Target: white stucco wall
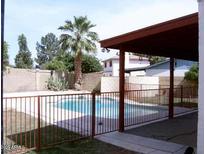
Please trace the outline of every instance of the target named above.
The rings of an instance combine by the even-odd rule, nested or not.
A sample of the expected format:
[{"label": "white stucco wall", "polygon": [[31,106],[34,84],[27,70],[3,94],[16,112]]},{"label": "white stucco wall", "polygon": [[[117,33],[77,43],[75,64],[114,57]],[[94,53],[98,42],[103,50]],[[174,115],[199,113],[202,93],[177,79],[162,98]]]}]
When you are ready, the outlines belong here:
[{"label": "white stucco wall", "polygon": [[119,60],[113,60],[113,67],[112,72],[112,76],[119,76]]},{"label": "white stucco wall", "polygon": [[205,60],[204,53],[204,1],[202,0],[198,0],[199,14],[199,92],[198,117],[198,125],[197,148],[197,154],[204,154],[204,85],[204,58]]},{"label": "white stucco wall", "polygon": [[131,73],[130,71],[130,76],[145,76],[146,75],[145,71],[132,71]]},{"label": "white stucco wall", "polygon": [[[119,60],[115,59],[113,60],[112,61],[112,67],[110,67],[109,62],[108,60],[107,62],[107,66],[108,67],[104,68],[104,74],[112,74],[112,76],[119,76]],[[149,62],[145,60],[144,61],[132,60],[125,60],[125,69],[130,68],[144,67],[149,66]],[[135,77],[137,75],[142,75],[144,74],[144,71],[143,74],[142,73],[142,72],[138,72],[140,73],[135,73]]]},{"label": "white stucco wall", "polygon": [[[104,68],[104,76],[119,76],[119,59],[111,59],[103,62],[107,64],[105,69],[105,66]],[[132,68],[145,67],[150,65],[150,62],[147,60],[130,59],[130,56],[128,52],[126,52],[125,55],[125,69]],[[135,76],[138,75],[143,75],[142,72],[136,73],[138,72],[134,72]],[[110,61],[112,61],[112,65],[110,68]],[[128,74],[125,76],[129,76],[129,74]]]},{"label": "white stucco wall", "polygon": [[[103,68],[104,66],[104,70],[103,73],[104,71],[104,76],[112,76],[113,68],[114,67],[110,67],[110,61],[106,61],[105,60],[104,64]],[[105,62],[106,64],[106,69],[105,66]]]},{"label": "white stucco wall", "polygon": [[[125,82],[127,83],[129,83],[140,84],[138,85],[142,84],[142,89],[158,89],[159,87],[159,78],[157,77],[140,77],[128,76],[130,77],[126,77]],[[119,77],[102,77],[101,80],[101,92],[114,92],[119,91]]]},{"label": "white stucco wall", "polygon": [[119,77],[102,77],[101,80],[101,92],[114,92],[119,91]]},{"label": "white stucco wall", "polygon": [[146,77],[148,76],[139,77],[129,76],[131,77],[127,78],[127,82],[129,83],[142,84],[142,89],[149,89],[147,88],[152,89],[158,89],[159,87],[159,77]]}]

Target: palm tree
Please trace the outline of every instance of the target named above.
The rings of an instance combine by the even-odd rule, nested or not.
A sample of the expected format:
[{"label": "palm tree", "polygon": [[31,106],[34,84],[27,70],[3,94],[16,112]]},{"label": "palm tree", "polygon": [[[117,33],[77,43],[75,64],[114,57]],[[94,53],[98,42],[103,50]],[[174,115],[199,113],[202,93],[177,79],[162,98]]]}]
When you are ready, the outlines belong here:
[{"label": "palm tree", "polygon": [[64,50],[70,51],[74,53],[75,61],[74,59],[74,64],[75,84],[75,88],[78,89],[81,87],[82,75],[81,67],[82,61],[82,56],[83,52],[88,52],[86,53],[95,52],[97,48],[95,43],[99,40],[96,32],[90,31],[91,27],[92,28],[96,26],[90,23],[92,22],[88,20],[86,16],[85,17],[79,16],[81,17],[75,17],[74,15],[74,20],[73,22],[69,20],[65,21],[65,25],[58,27],[60,28],[57,28],[66,33],[61,34],[60,38],[61,48]]}]

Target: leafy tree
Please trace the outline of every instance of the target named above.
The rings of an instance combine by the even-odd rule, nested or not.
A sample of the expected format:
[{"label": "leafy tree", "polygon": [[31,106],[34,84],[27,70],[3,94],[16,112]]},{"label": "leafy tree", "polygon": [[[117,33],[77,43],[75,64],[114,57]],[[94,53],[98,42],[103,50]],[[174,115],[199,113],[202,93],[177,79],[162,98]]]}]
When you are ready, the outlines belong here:
[{"label": "leafy tree", "polygon": [[198,83],[198,71],[199,69],[197,64],[196,64],[192,65],[192,66],[189,71],[185,73],[185,77],[183,77],[187,80],[193,81],[197,81]]},{"label": "leafy tree", "polygon": [[166,58],[165,57],[153,56],[149,56],[150,65],[154,65],[153,64],[161,62],[166,60]]},{"label": "leafy tree", "polygon": [[82,62],[82,72],[85,73],[97,72],[102,71],[102,67],[98,59],[94,56],[87,55],[83,55]]},{"label": "leafy tree", "polygon": [[75,88],[77,89],[81,87],[82,77],[82,66],[81,68],[82,60],[82,55],[84,51],[87,52],[95,52],[97,48],[95,42],[97,42],[99,40],[96,32],[90,31],[90,29],[96,26],[90,23],[92,22],[88,20],[86,16],[85,17],[79,16],[81,17],[75,17],[74,15],[74,21],[70,21],[70,20],[65,21],[65,25],[59,27],[59,30],[61,30],[65,33],[61,34],[60,39],[61,46],[63,50],[69,50],[74,53],[74,61],[75,81]]},{"label": "leafy tree", "polygon": [[74,71],[74,57],[69,53],[65,53],[63,54],[58,56],[58,60],[62,60],[65,66],[66,70],[70,71],[68,72]]},{"label": "leafy tree", "polygon": [[61,54],[59,54],[50,61],[44,64],[43,64],[41,68],[51,70],[56,70],[65,71],[63,70],[70,71],[68,72],[74,71],[74,58],[71,54],[70,56],[70,53],[65,53],[65,52]]},{"label": "leafy tree", "polygon": [[[52,60],[44,65],[43,64],[43,68],[51,70],[58,70],[62,71],[66,70],[70,72],[73,71],[74,71],[74,55],[73,57],[70,53],[66,53],[62,55],[60,55],[56,57]],[[83,54],[82,57],[82,72],[85,73],[97,72],[102,71],[102,67],[98,59],[94,56],[89,55],[85,54]]]},{"label": "leafy tree", "polygon": [[32,58],[31,57],[31,53],[28,48],[27,44],[27,40],[25,36],[23,35],[25,34],[21,34],[18,38],[19,51],[15,58],[15,64],[17,68],[32,68],[33,62]]},{"label": "leafy tree", "polygon": [[9,61],[8,48],[9,45],[8,44],[5,40],[3,46],[3,70],[4,70],[7,68],[5,67],[9,65]]},{"label": "leafy tree", "polygon": [[41,38],[41,42],[39,43],[38,41],[36,44],[37,56],[38,57],[34,60],[40,65],[44,64],[52,60],[57,54],[59,50],[59,42],[57,37],[52,33],[48,33],[48,34]]},{"label": "leafy tree", "polygon": [[[98,59],[94,56],[89,55],[87,54],[83,54],[82,57],[82,72],[85,73],[97,72],[102,71],[102,67]],[[70,71],[74,71],[74,56],[73,56],[68,53],[62,58],[57,57],[60,59],[64,62],[66,69],[66,70]]]},{"label": "leafy tree", "polygon": [[51,70],[55,70],[62,71],[66,70],[65,63],[64,65],[63,61],[56,60],[58,59],[56,58],[53,59],[45,64],[43,67],[46,69]]}]

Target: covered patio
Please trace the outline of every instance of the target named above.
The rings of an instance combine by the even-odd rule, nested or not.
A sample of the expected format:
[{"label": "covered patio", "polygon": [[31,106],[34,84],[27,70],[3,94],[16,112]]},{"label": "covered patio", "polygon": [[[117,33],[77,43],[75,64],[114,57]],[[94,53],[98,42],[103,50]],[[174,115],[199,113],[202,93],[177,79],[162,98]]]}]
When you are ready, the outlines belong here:
[{"label": "covered patio", "polygon": [[133,134],[139,136],[140,136],[161,140],[178,144],[180,144],[193,147],[196,148],[197,146],[197,123],[198,115],[196,111],[195,113],[193,113],[177,117],[173,119],[166,120],[150,124],[135,128],[131,129],[125,131],[125,133]]},{"label": "covered patio", "polygon": [[196,152],[197,142],[197,112],[189,114],[183,116],[175,117],[177,118],[157,122],[141,126],[134,128],[126,128],[125,133],[117,132],[110,133],[101,135],[96,137],[97,139],[107,143],[115,145],[133,151],[137,153],[150,154],[182,154],[186,151],[187,147],[193,147]]},{"label": "covered patio", "polygon": [[120,76],[119,83],[120,98],[119,100],[120,104],[119,105],[119,131],[122,132],[124,131],[124,111],[125,89],[125,52],[130,52],[143,54],[157,56],[170,57],[170,76],[169,99],[169,115],[168,113],[170,119],[174,117],[174,60],[175,58],[187,60],[198,61],[198,13],[188,15],[172,20],[151,26],[131,32],[121,35],[104,40],[100,41],[101,46],[102,48],[117,49],[120,51],[119,78]]}]

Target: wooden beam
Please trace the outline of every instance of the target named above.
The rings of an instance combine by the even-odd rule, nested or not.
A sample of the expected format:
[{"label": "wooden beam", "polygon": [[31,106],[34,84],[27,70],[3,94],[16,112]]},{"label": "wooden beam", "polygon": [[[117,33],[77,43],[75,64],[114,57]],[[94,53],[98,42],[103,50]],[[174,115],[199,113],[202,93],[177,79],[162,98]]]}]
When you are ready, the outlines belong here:
[{"label": "wooden beam", "polygon": [[169,117],[170,119],[173,118],[174,112],[174,58],[170,58],[170,81],[169,96]]},{"label": "wooden beam", "polygon": [[120,56],[119,69],[120,67],[119,72],[119,89],[120,93],[119,108],[119,132],[123,132],[124,130],[124,91],[125,75],[125,52],[124,50],[120,50]]},{"label": "wooden beam", "polygon": [[[174,49],[159,48],[155,47],[157,48],[149,48],[149,46],[147,47],[140,48],[136,49],[138,48],[134,46],[126,46],[125,44],[124,48],[127,49],[125,50],[133,53],[145,54],[147,55],[158,56],[167,57],[174,56],[174,58],[179,59],[189,60],[194,61],[198,61],[198,53],[194,52],[198,50],[196,47],[196,50],[192,50],[186,49],[187,50],[180,49],[180,50],[176,48],[175,49],[173,48]],[[192,47],[189,48],[193,49]]]}]

